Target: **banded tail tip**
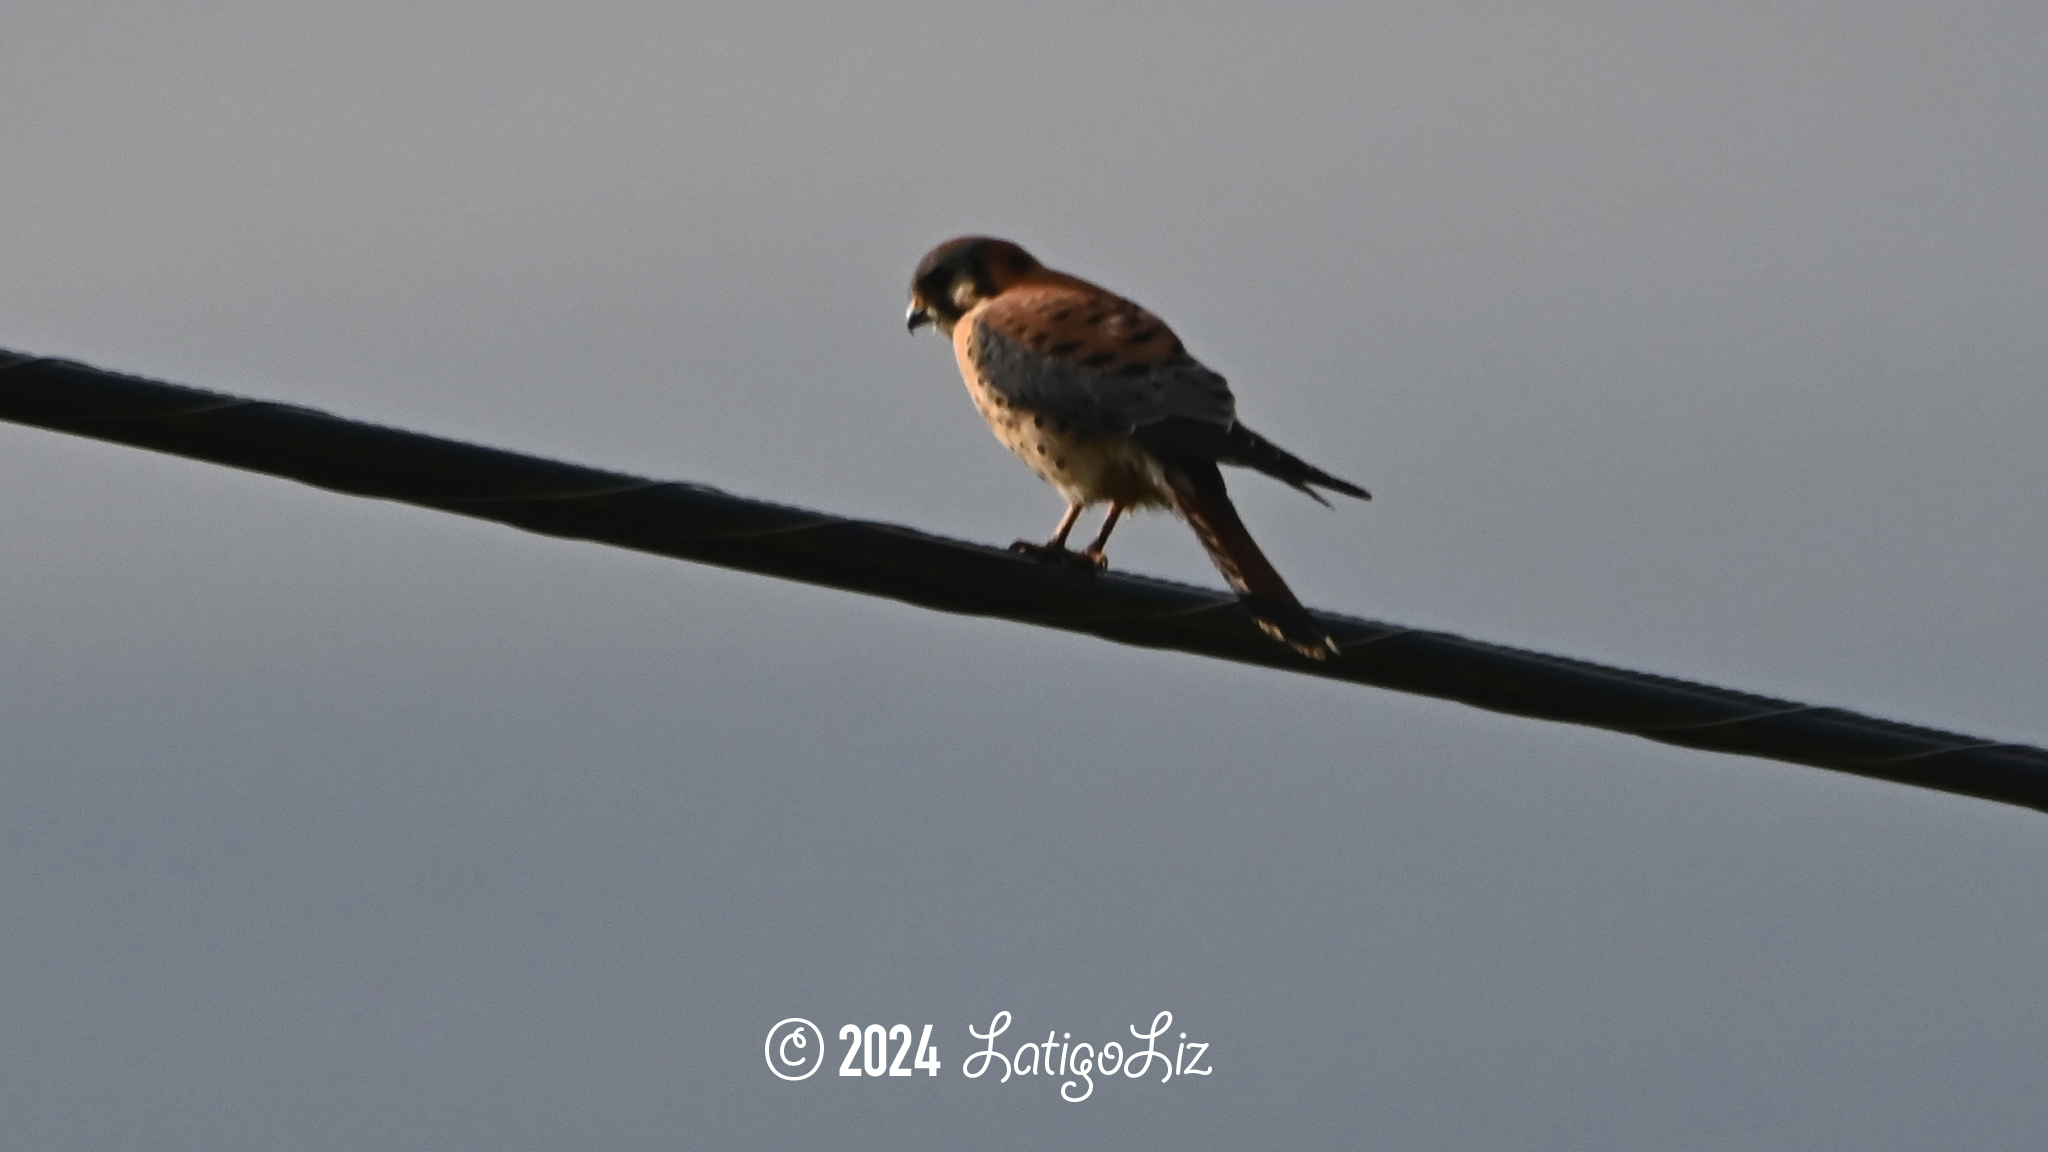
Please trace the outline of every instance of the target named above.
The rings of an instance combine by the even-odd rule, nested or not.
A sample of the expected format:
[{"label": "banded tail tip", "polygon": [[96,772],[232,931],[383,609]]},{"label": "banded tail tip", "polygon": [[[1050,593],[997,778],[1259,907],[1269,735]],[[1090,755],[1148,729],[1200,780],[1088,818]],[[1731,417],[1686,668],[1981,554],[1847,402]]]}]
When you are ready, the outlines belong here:
[{"label": "banded tail tip", "polygon": [[1334,639],[1327,635],[1299,605],[1278,603],[1261,597],[1242,597],[1258,628],[1273,639],[1287,645],[1299,654],[1313,660],[1326,660],[1339,652]]}]

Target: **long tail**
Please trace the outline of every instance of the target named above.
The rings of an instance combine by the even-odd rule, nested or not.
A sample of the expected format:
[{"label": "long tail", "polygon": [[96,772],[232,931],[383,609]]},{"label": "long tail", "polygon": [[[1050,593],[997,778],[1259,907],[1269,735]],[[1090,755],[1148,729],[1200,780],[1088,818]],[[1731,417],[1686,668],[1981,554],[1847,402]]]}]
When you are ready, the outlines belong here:
[{"label": "long tail", "polygon": [[1177,511],[1188,521],[1223,576],[1240,597],[1261,629],[1311,659],[1325,659],[1338,650],[1333,642],[1308,613],[1250,536],[1229,498],[1223,477],[1216,463],[1202,460],[1166,462],[1163,470]]}]

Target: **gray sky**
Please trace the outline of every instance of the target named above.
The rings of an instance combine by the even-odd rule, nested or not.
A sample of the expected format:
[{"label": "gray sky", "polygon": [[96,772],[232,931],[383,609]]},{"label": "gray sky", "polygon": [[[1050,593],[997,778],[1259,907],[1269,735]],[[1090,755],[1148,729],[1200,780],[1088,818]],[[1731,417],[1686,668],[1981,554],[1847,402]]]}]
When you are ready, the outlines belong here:
[{"label": "gray sky", "polygon": [[[2048,822],[2022,810],[974,620],[560,541],[10,425],[0,434],[0,1145],[44,1149],[892,1147],[2035,1149],[2048,1137]],[[1774,3],[1712,5],[924,6],[10,4],[0,23],[0,346],[992,541],[1046,532],[1060,503],[986,433],[939,342],[901,333],[909,268],[938,239],[989,231],[1147,303],[1234,384],[1246,422],[1379,497],[1332,513],[1253,476],[1234,491],[1273,559],[1311,604],[2012,740],[2048,741],[2048,399],[2048,10],[2036,4]],[[1100,1042],[1165,1010],[1209,1050],[1214,1076],[1108,1084],[1071,1106],[1050,1080],[965,1080],[968,1033],[1008,1010],[1011,1047],[1055,1029]],[[854,1079],[775,1080],[761,1062],[770,1024],[934,1024],[940,1077]],[[1119,567],[1216,583],[1186,528],[1157,516],[1119,532]]]}]

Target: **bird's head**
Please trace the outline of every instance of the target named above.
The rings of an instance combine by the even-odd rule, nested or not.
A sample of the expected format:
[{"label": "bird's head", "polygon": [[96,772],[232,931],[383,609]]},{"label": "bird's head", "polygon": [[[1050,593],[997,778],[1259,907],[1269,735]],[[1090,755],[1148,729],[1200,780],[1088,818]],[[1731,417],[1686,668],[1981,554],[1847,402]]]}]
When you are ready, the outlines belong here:
[{"label": "bird's head", "polygon": [[934,248],[920,262],[914,275],[906,321],[910,332],[931,323],[950,336],[956,323],[972,308],[1043,268],[1036,259],[1013,243],[995,238],[971,236],[953,239]]}]

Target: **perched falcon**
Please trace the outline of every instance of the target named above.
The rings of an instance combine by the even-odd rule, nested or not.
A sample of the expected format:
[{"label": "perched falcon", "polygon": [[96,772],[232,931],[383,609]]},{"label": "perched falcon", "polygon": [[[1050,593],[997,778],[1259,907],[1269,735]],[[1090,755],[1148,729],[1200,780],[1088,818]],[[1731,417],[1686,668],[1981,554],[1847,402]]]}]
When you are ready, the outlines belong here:
[{"label": "perched falcon", "polygon": [[[1019,541],[1016,549],[1048,559],[1101,567],[1108,537],[1125,510],[1170,506],[1191,525],[1216,565],[1263,630],[1310,658],[1323,659],[1337,650],[1254,543],[1229,499],[1218,464],[1242,465],[1266,473],[1326,504],[1316,487],[1368,500],[1367,491],[1299,460],[1236,421],[1234,400],[1223,377],[1196,361],[1163,322],[1138,305],[1081,279],[1048,269],[1014,243],[986,237],[961,237],[935,247],[916,267],[907,319],[910,331],[931,323],[952,339],[962,374],[974,402],[999,439],[1063,494],[1070,506],[1045,545]],[[1085,506],[1109,504],[1101,531],[1079,554],[1068,550],[1066,540]]]}]

